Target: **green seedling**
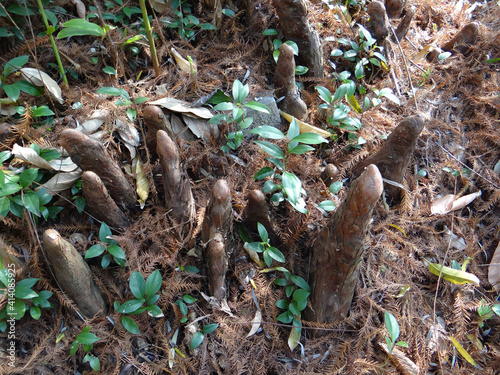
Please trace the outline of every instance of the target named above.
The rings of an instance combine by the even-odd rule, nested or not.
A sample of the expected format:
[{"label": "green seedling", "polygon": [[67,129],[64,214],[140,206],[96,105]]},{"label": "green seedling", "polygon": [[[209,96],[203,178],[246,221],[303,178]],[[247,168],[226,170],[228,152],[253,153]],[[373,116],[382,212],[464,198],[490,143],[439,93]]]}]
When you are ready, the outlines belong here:
[{"label": "green seedling", "polygon": [[91,328],[92,327],[88,326],[83,328],[80,334],[76,338],[71,345],[70,350],[70,355],[74,356],[81,344],[85,352],[84,362],[88,362],[93,370],[97,372],[100,368],[100,361],[98,357],[94,356],[91,352],[93,348],[94,343],[100,340],[96,335],[90,332]]},{"label": "green seedling", "polygon": [[155,270],[145,281],[141,273],[134,271],[131,276],[129,282],[130,289],[135,298],[133,298],[121,304],[116,301],[114,303],[114,307],[117,312],[123,315],[121,319],[122,324],[126,330],[133,334],[140,334],[139,328],[130,315],[137,315],[146,312],[151,316],[157,318],[163,317],[163,314],[161,310],[156,304],[160,297],[157,293],[161,287],[162,281],[161,275],[159,270]]},{"label": "green seedling", "polygon": [[102,222],[100,227],[99,234],[99,238],[101,242],[92,246],[86,251],[85,255],[85,259],[89,259],[94,258],[100,256],[105,253],[101,260],[101,265],[103,269],[107,268],[113,259],[119,266],[125,266],[126,256],[123,250],[119,245],[118,242],[108,237],[112,235],[110,227],[104,222]]},{"label": "green seedling", "polygon": [[396,342],[400,334],[400,330],[399,325],[395,317],[389,312],[385,311],[384,317],[385,323],[386,328],[389,334],[389,337],[386,336],[385,339],[388,349],[389,355],[391,355],[395,346],[399,346],[408,348],[408,344],[404,341],[400,341]]}]

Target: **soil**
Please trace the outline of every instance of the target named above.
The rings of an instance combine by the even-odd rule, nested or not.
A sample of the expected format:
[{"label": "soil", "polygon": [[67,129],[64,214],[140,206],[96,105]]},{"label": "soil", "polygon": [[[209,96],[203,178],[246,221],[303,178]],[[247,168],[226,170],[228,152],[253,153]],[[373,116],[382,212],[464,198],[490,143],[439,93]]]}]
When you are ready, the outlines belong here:
[{"label": "soil", "polygon": [[[234,152],[221,152],[229,126],[220,126],[220,137],[178,141],[182,165],[190,179],[197,215],[189,235],[181,239],[169,212],[165,209],[162,182],[157,178],[159,162],[144,140],[147,131],[142,115],[145,104],[136,105],[138,115],[134,125],[142,138],[137,150],[151,189],[143,210],[128,215],[132,225],[113,234],[128,258],[125,268],[113,263],[103,270],[98,259],[88,260],[96,284],[104,293],[110,311],[82,320],[74,303],[55,285],[41,241],[44,231],[55,228],[64,238],[84,238],[74,246],[81,254],[98,241],[99,223],[72,205],[70,192],[61,192],[58,204],[65,207],[55,220],[35,220],[27,212],[22,219],[10,214],[1,220],[0,237],[24,263],[21,277],[41,278],[34,290],[52,290],[53,309],[43,310],[39,321],[28,315],[16,323],[15,366],[9,366],[7,334],[0,334],[0,374],[80,374],[92,372],[81,347],[73,357],[68,351],[74,339],[86,325],[101,339],[93,345],[92,353],[100,359],[100,374],[299,374],[411,374],[470,374],[498,374],[500,367],[500,317],[494,314],[488,321],[480,313],[500,296],[488,279],[489,266],[499,240],[500,176],[495,167],[500,159],[500,63],[484,61],[500,57],[500,5],[495,1],[446,1],[413,0],[417,10],[406,37],[400,45],[387,41],[388,69],[379,69],[359,81],[368,90],[390,88],[400,98],[401,106],[383,98],[382,103],[359,114],[352,110],[349,115],[360,119],[362,126],[353,139],[346,130],[333,129],[318,106],[322,103],[314,87],[319,84],[335,92],[334,74],[353,66],[330,53],[341,46],[337,38],[355,39],[355,32],[337,10],[320,1],[309,1],[309,20],[321,36],[325,61],[325,78],[297,77],[308,112],[305,122],[336,134],[338,139],[289,160],[290,170],[300,178],[307,193],[307,215],[297,212],[286,202],[268,206],[273,224],[273,243],[286,257],[285,268],[307,280],[312,248],[331,214],[316,208],[326,198],[339,205],[347,194],[356,164],[376,151],[401,120],[415,114],[426,119],[404,178],[401,202],[388,207],[382,198],[374,211],[356,291],[348,317],[328,325],[304,320],[300,344],[291,352],[287,343],[291,328],[275,320],[282,311],[274,303],[286,297],[284,288],[273,284],[280,272],[262,273],[245,251],[239,233],[248,194],[264,185],[252,178],[259,169],[270,164],[250,138]],[[49,105],[56,114],[56,121],[48,126],[29,118],[3,117],[2,133],[0,151],[19,145],[57,146],[62,132],[98,109],[108,109],[101,140],[114,160],[124,168],[132,156],[115,129],[115,119],[125,117],[126,106],[116,106],[117,97],[96,94],[98,87],[122,87],[132,98],[142,96],[155,100],[167,96],[191,103],[219,89],[229,94],[235,78],[249,84],[251,98],[273,94],[272,36],[263,36],[263,30],[281,27],[269,0],[254,5],[251,18],[245,2],[222,2],[237,13],[234,17],[222,16],[219,31],[198,30],[190,42],[181,39],[174,28],[159,28],[157,13],[153,19],[162,74],[155,76],[147,43],[141,46],[137,55],[119,47],[124,40],[119,28],[111,31],[108,39],[87,36],[56,40],[65,66],[74,61],[68,87],[63,87],[64,105],[54,104],[48,96],[36,97],[22,94],[19,102],[24,106]],[[207,301],[209,275],[202,257],[201,226],[209,197],[217,179],[225,179],[231,191],[233,220],[232,251],[226,276],[228,309]],[[127,283],[134,269],[146,277],[159,268],[163,280],[158,305],[165,316],[156,319],[144,313],[133,317],[142,333],[135,336],[124,329],[112,304],[133,298]],[[25,25],[28,43],[3,36],[1,51],[3,63],[19,55],[30,55],[29,66],[39,68],[57,79],[54,54],[47,36],[34,37],[45,30],[38,16]],[[459,44],[450,57],[430,63],[416,55],[427,46],[444,46],[470,21],[478,22],[479,32],[474,44]],[[431,274],[426,261],[451,266],[453,261],[462,264],[470,258],[466,271],[478,276],[481,285],[455,284]],[[413,362],[413,370],[406,369],[392,355],[389,359],[382,346],[388,334],[384,321],[384,311],[394,314],[400,328],[399,338],[409,345],[400,349],[402,357]],[[219,328],[206,335],[198,349],[189,350],[189,330],[176,301],[188,294],[197,300],[189,306],[189,321],[199,319],[190,329],[217,322]],[[431,216],[431,204],[448,193],[460,196],[480,191],[482,195],[460,210]],[[176,64],[170,48],[196,61],[197,75],[182,72]],[[209,1],[194,4],[193,13],[202,22],[211,22],[215,12]],[[52,5],[63,6],[69,14],[58,15],[60,23],[77,16],[71,2],[55,0]],[[320,177],[327,163],[337,166],[339,175],[327,183]],[[366,24],[366,9],[361,5],[349,8],[352,19]],[[261,312],[261,328],[248,338],[256,312]],[[333,181],[343,181],[343,187],[335,196],[327,189]],[[110,65],[119,73],[111,76],[101,70]],[[118,16],[124,9],[117,5],[108,11]],[[201,273],[185,272],[187,266],[196,266]],[[136,187],[135,178],[130,172],[126,178]],[[476,367],[463,355],[468,352]],[[389,20],[395,28],[400,19]],[[451,336],[464,348],[453,345]],[[358,145],[358,136],[367,141]],[[78,101],[82,108],[71,108]],[[173,17],[171,9],[164,14]]]}]

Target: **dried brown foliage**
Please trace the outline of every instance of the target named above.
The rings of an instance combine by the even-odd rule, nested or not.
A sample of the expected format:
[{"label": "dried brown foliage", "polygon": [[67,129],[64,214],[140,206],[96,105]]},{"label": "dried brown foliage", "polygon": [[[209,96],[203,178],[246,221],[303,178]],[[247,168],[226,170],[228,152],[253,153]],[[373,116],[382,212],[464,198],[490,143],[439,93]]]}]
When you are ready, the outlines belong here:
[{"label": "dried brown foliage", "polygon": [[[363,85],[369,89],[398,86],[403,94],[410,90],[410,79],[419,88],[414,99],[403,95],[400,108],[387,103],[360,116],[363,126],[360,134],[369,142],[359,151],[350,150],[346,134],[339,132],[339,141],[322,150],[292,159],[289,168],[300,177],[308,194],[309,216],[301,215],[287,205],[269,206],[280,248],[287,260],[286,268],[307,279],[311,244],[329,218],[313,206],[330,195],[320,175],[323,162],[338,165],[341,180],[350,174],[354,166],[381,147],[380,135],[388,135],[403,118],[418,113],[431,118],[420,137],[402,183],[407,189],[400,204],[388,211],[381,204],[376,207],[351,311],[343,321],[327,324],[304,321],[303,350],[289,351],[286,341],[291,329],[276,325],[276,316],[282,312],[274,304],[286,294],[272,283],[274,275],[261,273],[247,257],[234,225],[234,250],[228,266],[228,300],[233,316],[212,308],[199,294],[207,291],[206,269],[199,275],[180,271],[179,266],[194,265],[203,270],[205,264],[196,256],[201,223],[214,180],[225,177],[232,192],[233,217],[240,221],[248,193],[262,185],[250,178],[267,163],[257,147],[247,142],[239,151],[236,160],[220,153],[221,139],[214,139],[211,145],[198,143],[179,145],[180,159],[190,178],[196,210],[192,237],[179,239],[175,225],[164,208],[160,182],[155,185],[144,212],[130,214],[131,226],[117,236],[131,267],[102,269],[97,262],[90,262],[96,284],[103,290],[108,305],[131,298],[127,280],[134,269],[146,276],[161,268],[163,283],[159,305],[166,317],[156,320],[145,315],[136,316],[142,334],[137,338],[124,330],[113,310],[107,312],[114,326],[106,318],[96,317],[83,322],[74,316],[75,304],[57,288],[40,245],[41,233],[50,226],[66,238],[75,233],[92,234],[88,248],[97,238],[98,226],[69,208],[61,212],[61,221],[35,224],[27,215],[21,219],[9,216],[1,221],[0,236],[16,253],[25,257],[25,268],[40,281],[41,289],[53,290],[55,309],[43,312],[39,322],[27,317],[17,324],[17,369],[5,366],[5,351],[0,353],[0,371],[9,374],[66,374],[89,371],[88,364],[82,364],[83,350],[70,357],[69,346],[84,325],[92,325],[92,332],[103,339],[94,345],[93,353],[100,358],[102,373],[249,374],[323,373],[340,374],[398,374],[397,368],[390,362],[382,367],[387,357],[378,345],[386,334],[382,315],[388,310],[398,319],[402,339],[410,345],[403,352],[426,373],[463,374],[480,373],[458,355],[453,368],[454,347],[447,339],[433,349],[427,336],[440,317],[445,321],[443,335],[456,337],[482,368],[483,374],[494,374],[500,366],[499,320],[496,316],[479,327],[478,307],[483,299],[491,303],[497,296],[487,282],[488,264],[499,240],[500,178],[493,168],[500,158],[500,81],[498,64],[483,64],[486,58],[500,57],[500,11],[496,3],[442,2],[415,0],[417,8],[406,39],[400,42],[406,58],[410,60],[421,48],[434,42],[440,46],[453,38],[469,21],[471,12],[480,26],[477,41],[440,63],[408,62],[409,78],[398,48],[392,48],[389,63],[391,74],[380,73]],[[220,31],[214,34],[201,33],[189,44],[164,30],[155,30],[166,41],[158,46],[163,68],[163,76],[144,79],[122,86],[133,95],[155,96],[155,88],[163,84],[168,94],[190,102],[219,88],[228,92],[234,79],[242,79],[248,69],[251,94],[272,91],[273,62],[268,39],[261,31],[278,25],[270,1],[263,1],[249,18],[243,5],[236,18],[222,18]],[[63,93],[68,102],[82,101],[84,109],[65,112],[79,117],[97,107],[114,108],[114,101],[95,95],[96,86],[112,86],[118,83],[101,73],[102,66],[114,66],[114,57],[102,54],[97,65],[90,61],[93,38],[57,42],[61,51],[78,64],[79,81],[70,81],[71,89]],[[190,310],[196,317],[209,316],[201,322],[219,323],[219,329],[207,336],[195,356],[183,340],[182,315],[175,301],[187,293],[199,299]],[[473,258],[467,270],[481,278],[481,287],[453,285],[430,274],[423,259],[449,265],[453,259],[461,263],[468,257]],[[319,2],[309,3],[309,16],[323,40],[337,33],[349,39],[353,35],[349,27]],[[466,208],[443,216],[430,216],[430,205],[439,195],[471,193],[480,189],[484,194]],[[327,78],[315,81],[304,81],[303,97],[309,109],[308,119],[316,126],[324,125],[315,110],[320,103],[311,83],[320,84],[334,91],[336,83]],[[18,123],[17,143],[26,140],[56,144],[63,126],[57,125],[53,132],[31,131],[29,117]],[[45,39],[37,40],[27,46],[1,46],[2,52],[9,57],[35,50],[41,67],[54,60]],[[170,47],[189,52],[199,67],[196,79],[186,79],[169,60]],[[262,311],[262,331],[247,338],[256,309],[250,279],[255,283],[254,293]],[[168,362],[172,336],[178,327],[181,333],[177,345],[186,358],[176,355],[172,371]],[[118,141],[110,134],[106,144],[111,157],[118,162],[125,161]],[[466,246],[457,250],[447,238],[448,230],[464,239]],[[323,41],[325,62],[338,45],[336,40]],[[208,22],[213,8],[201,4],[196,17]],[[149,179],[153,184],[155,160],[143,161]],[[125,78],[136,77],[139,71],[126,65]],[[444,166],[461,172],[459,177],[443,171]],[[334,68],[325,63],[325,77],[331,77]],[[126,50],[119,50],[121,60],[132,59]],[[310,330],[321,330],[325,335],[313,339]],[[146,61],[147,48],[140,51],[139,60]],[[366,14],[359,8],[354,16],[361,20]],[[401,297],[399,290],[407,285],[411,288]],[[427,171],[426,178],[416,175],[421,168]],[[64,339],[54,344],[65,326]],[[0,346],[4,349],[5,337],[0,335]],[[139,150],[142,160],[146,160],[145,150]],[[340,202],[348,190],[339,192]],[[462,170],[467,166],[471,171],[470,175]],[[334,61],[340,70],[342,61]]]}]

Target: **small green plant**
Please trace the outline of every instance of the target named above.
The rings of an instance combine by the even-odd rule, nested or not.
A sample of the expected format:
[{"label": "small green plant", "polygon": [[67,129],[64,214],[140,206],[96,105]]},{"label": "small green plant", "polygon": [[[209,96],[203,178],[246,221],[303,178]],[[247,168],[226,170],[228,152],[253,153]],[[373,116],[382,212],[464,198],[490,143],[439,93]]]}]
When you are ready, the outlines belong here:
[{"label": "small green plant", "polygon": [[479,327],[482,328],[484,327],[484,322],[492,318],[495,314],[500,317],[500,305],[499,303],[495,303],[491,305],[486,302],[486,300],[482,299],[481,302],[480,306],[477,311],[480,318],[480,322]]},{"label": "small green plant", "polygon": [[[0,169],[0,217],[6,217],[9,212],[18,217],[22,217],[24,209],[35,215],[35,221],[38,217],[42,217],[46,220],[50,218],[55,218],[62,208],[58,206],[47,206],[53,198],[45,188],[34,189],[43,179],[47,178],[47,172],[38,168],[13,167],[12,165],[10,169]],[[48,161],[58,158],[62,155],[54,149],[40,149],[37,144],[33,144],[29,147],[36,152],[38,156]],[[12,154],[8,151],[0,152],[0,163],[3,163],[11,158]]]},{"label": "small green plant", "polygon": [[92,327],[88,326],[83,328],[81,332],[75,339],[71,345],[70,350],[70,355],[74,356],[81,344],[86,354],[83,360],[85,362],[89,362],[90,366],[94,371],[98,371],[100,367],[100,361],[98,357],[94,356],[91,352],[93,348],[94,343],[100,340],[96,335],[90,332],[91,328]]},{"label": "small green plant", "polygon": [[244,137],[243,130],[247,129],[253,122],[253,118],[246,116],[248,108],[262,112],[266,112],[270,113],[269,109],[265,105],[255,101],[250,101],[244,102],[249,94],[249,84],[244,85],[238,80],[233,81],[232,91],[233,99],[221,92],[213,96],[210,103],[215,104],[214,110],[223,111],[231,111],[231,116],[223,113],[214,116],[208,121],[219,125],[223,121],[232,125],[235,130],[231,132],[226,136],[227,140],[227,144],[221,147],[224,152],[238,149],[241,145]]},{"label": "small green plant", "polygon": [[[211,333],[217,329],[219,324],[214,323],[212,324],[208,324],[203,327],[201,331],[197,331],[194,335],[190,343],[190,350],[194,350],[203,342],[205,335]],[[193,297],[185,293],[181,298],[177,299],[175,303],[179,308],[183,316],[180,321],[182,323],[186,323],[188,320],[188,314],[189,310],[188,305],[194,304],[197,300]],[[181,354],[178,350],[177,353]]]},{"label": "small green plant", "polygon": [[[315,133],[306,133],[300,134],[299,126],[295,118],[293,118],[286,136],[279,129],[269,126],[260,126],[249,131],[251,133],[257,134],[263,138],[278,140],[287,138],[287,146],[284,152],[279,146],[269,142],[259,140],[254,142],[265,152],[269,155],[266,159],[272,163],[274,167],[264,167],[255,174],[254,179],[261,180],[271,177],[264,184],[262,191],[265,193],[274,193],[271,198],[271,202],[276,206],[286,200],[298,211],[307,214],[305,198],[306,193],[302,186],[301,180],[293,173],[288,171],[287,164],[290,155],[295,154],[304,154],[314,149],[311,145],[329,142],[326,139]],[[330,211],[335,208],[333,202],[325,201],[318,204],[322,209]]]},{"label": "small green plant", "polygon": [[23,79],[19,79],[13,82],[11,78],[13,73],[17,72],[20,69],[29,61],[29,57],[27,55],[23,55],[10,60],[6,63],[0,76],[0,86],[4,91],[8,98],[4,98],[0,99],[0,104],[7,105],[15,103],[19,98],[21,91],[33,96],[38,96],[42,95],[43,91],[42,89]]},{"label": "small green plant", "polygon": [[[98,88],[97,93],[102,94],[113,96],[121,97],[114,104],[118,106],[122,106],[131,105],[132,101],[127,91],[121,88],[107,87],[103,87],[99,89]],[[135,122],[135,120],[137,115],[137,111],[133,108],[128,108],[126,111],[127,116],[131,122]],[[137,97],[133,99],[133,104],[141,104],[149,100],[149,98],[145,97]]]},{"label": "small green plant", "polygon": [[122,324],[126,330],[133,334],[140,334],[139,328],[133,319],[128,315],[137,315],[147,311],[150,316],[158,318],[164,316],[161,310],[156,304],[160,296],[157,293],[161,287],[162,281],[161,275],[159,270],[155,270],[145,281],[141,273],[134,271],[131,276],[129,282],[130,289],[135,298],[129,300],[120,305],[116,300],[114,303],[114,307],[117,312],[121,314],[124,314],[121,319]]},{"label": "small green plant", "polygon": [[73,200],[78,212],[82,213],[85,207],[86,203],[86,202],[85,198],[81,196],[82,186],[82,179],[78,179],[71,188],[72,200]]},{"label": "small green plant", "polygon": [[391,355],[395,346],[399,346],[408,348],[408,344],[404,341],[400,341],[396,342],[400,334],[400,330],[399,325],[396,319],[392,314],[385,310],[384,317],[385,325],[387,330],[389,334],[389,337],[386,336],[385,339],[389,355]]},{"label": "small green plant", "polygon": [[15,274],[13,266],[7,264],[5,269],[0,258],[0,294],[7,294],[7,304],[0,312],[0,331],[5,333],[7,326],[7,320],[14,318],[16,320],[22,319],[28,309],[32,318],[38,320],[41,315],[41,309],[49,309],[54,306],[48,300],[53,293],[45,290],[38,293],[31,288],[40,280],[37,278],[28,278],[15,282]]},{"label": "small green plant", "polygon": [[[168,28],[176,29],[181,38],[187,41],[193,40],[195,38],[196,32],[195,28],[198,27],[203,30],[217,30],[217,27],[210,23],[200,23],[199,19],[192,14],[192,5],[186,0],[173,0],[171,4],[175,17],[173,20],[166,19],[162,21],[167,23]],[[234,16],[234,12],[229,9],[223,9],[222,13],[230,17]]]},{"label": "small green plant", "polygon": [[119,266],[125,266],[126,258],[125,254],[123,250],[118,244],[118,242],[108,237],[112,235],[110,227],[104,222],[102,222],[100,227],[99,234],[99,238],[101,242],[92,246],[86,251],[85,255],[85,259],[89,259],[97,257],[101,255],[106,252],[101,260],[101,265],[103,269],[107,268],[113,259]]},{"label": "small green plant", "polygon": [[[280,53],[279,48],[283,43],[280,39],[275,38],[272,42],[273,46],[273,58],[276,63]],[[307,73],[309,69],[305,66],[297,65],[295,68],[295,75],[303,75]],[[295,42],[291,41],[284,42],[292,47],[295,56],[298,56],[299,52],[298,46]],[[268,36],[277,35],[278,31],[275,29],[271,28],[266,30],[261,34]]]},{"label": "small green plant", "polygon": [[271,266],[273,259],[281,263],[285,263],[285,258],[283,254],[276,248],[270,245],[269,235],[265,227],[261,223],[257,223],[258,230],[261,241],[259,242],[245,242],[244,246],[247,251],[249,250],[253,251],[257,253],[262,253],[265,264],[269,267]]}]

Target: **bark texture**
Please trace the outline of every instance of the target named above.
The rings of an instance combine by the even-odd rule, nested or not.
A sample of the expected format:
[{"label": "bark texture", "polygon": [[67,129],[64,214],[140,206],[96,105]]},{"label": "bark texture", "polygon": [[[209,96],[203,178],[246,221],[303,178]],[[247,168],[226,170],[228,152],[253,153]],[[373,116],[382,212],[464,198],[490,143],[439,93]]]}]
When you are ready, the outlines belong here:
[{"label": "bark texture", "polygon": [[120,208],[135,211],[137,208],[137,203],[135,191],[116,162],[112,160],[104,146],[99,142],[74,129],[65,129],[62,133],[60,143],[68,152],[75,163],[84,171],[91,171],[98,175],[106,187],[110,195]]},{"label": "bark texture", "polygon": [[272,3],[277,12],[279,19],[282,31],[286,39],[297,43],[299,50],[299,55],[297,59],[298,63],[309,68],[308,75],[313,77],[322,78],[324,75],[323,49],[316,31],[310,24],[307,17],[308,13],[307,8],[307,4],[305,0],[273,0]]},{"label": "bark texture", "polygon": [[395,32],[396,35],[399,41],[402,41],[405,37],[410,27],[411,23],[412,20],[416,12],[416,6],[410,6],[405,15],[399,24]]},{"label": "bark texture", "polygon": [[126,215],[120,209],[109,194],[104,184],[97,174],[90,171],[82,173],[82,191],[86,201],[86,206],[89,212],[98,219],[115,228],[124,228],[129,226],[130,222]]},{"label": "bark texture", "polygon": [[406,0],[385,0],[384,2],[386,10],[386,12],[389,18],[398,18],[401,14],[403,9],[406,2]]},{"label": "bark texture", "polygon": [[258,233],[257,223],[261,223],[266,229],[269,235],[271,244],[276,244],[280,242],[275,230],[273,222],[271,220],[265,197],[261,190],[254,189],[248,195],[248,200],[243,213],[244,224],[247,229],[255,233]]},{"label": "bark texture", "polygon": [[454,50],[456,46],[459,52],[463,53],[468,49],[468,45],[475,44],[477,40],[479,33],[479,24],[476,22],[471,22],[462,28],[458,34],[453,38],[442,46],[443,51],[450,51]]},{"label": "bark texture", "polygon": [[218,180],[214,186],[212,194],[207,206],[203,223],[201,237],[204,244],[205,244],[204,257],[207,263],[209,272],[209,288],[211,295],[220,300],[225,299],[226,297],[225,275],[227,271],[229,257],[232,251],[232,242],[229,237],[232,230],[232,213],[231,192],[225,180]]},{"label": "bark texture", "polygon": [[[353,169],[353,178],[358,178],[368,165],[373,164],[377,166],[383,178],[399,183],[401,183],[408,165],[415,149],[418,137],[424,127],[424,119],[419,116],[411,116],[401,121],[377,152],[365,159]],[[385,183],[384,187],[388,203],[396,202],[400,200],[401,190],[399,187]]]},{"label": "bark texture", "polygon": [[277,98],[284,98],[276,104],[283,111],[301,120],[305,119],[307,112],[307,107],[304,101],[300,97],[295,82],[295,65],[293,49],[287,44],[282,44],[279,49],[280,53],[276,67],[274,77],[275,93]]},{"label": "bark texture", "polygon": [[179,224],[190,232],[194,225],[195,217],[195,204],[191,189],[190,182],[180,162],[180,157],[178,149],[174,142],[164,130],[157,131],[157,151],[162,167],[162,179],[164,187],[165,207],[170,211],[169,215]]},{"label": "bark texture", "polygon": [[359,268],[365,248],[365,238],[368,232],[373,209],[383,190],[382,178],[376,166],[370,165],[359,178],[354,181],[345,200],[334,213],[328,224],[320,233],[319,237],[314,245],[309,282],[312,289],[311,298],[311,309],[306,312],[306,317],[310,320],[321,323],[330,323],[340,320],[348,314],[359,277]]},{"label": "bark texture", "polygon": [[163,111],[160,107],[152,105],[147,105],[143,111],[143,118],[145,123],[147,127],[147,132],[145,138],[146,144],[150,153],[151,153],[154,158],[157,158],[156,147],[157,149],[157,134],[158,130],[162,130],[166,131],[170,138],[175,139],[175,136],[172,130],[171,124],[166,117]]},{"label": "bark texture", "polygon": [[100,311],[100,315],[105,315],[107,308],[105,301],[101,292],[97,287],[94,282],[90,268],[71,243],[63,239],[57,231],[50,229],[44,232],[43,239],[44,250],[45,250],[55,277],[59,285],[62,289],[76,304],[81,314],[86,317],[90,318]]},{"label": "bark texture", "polygon": [[386,39],[389,34],[390,26],[389,21],[384,4],[379,1],[372,1],[367,7],[367,12],[369,15],[369,20],[366,27],[371,34],[373,38],[377,39],[377,45],[382,45],[383,41]]}]

